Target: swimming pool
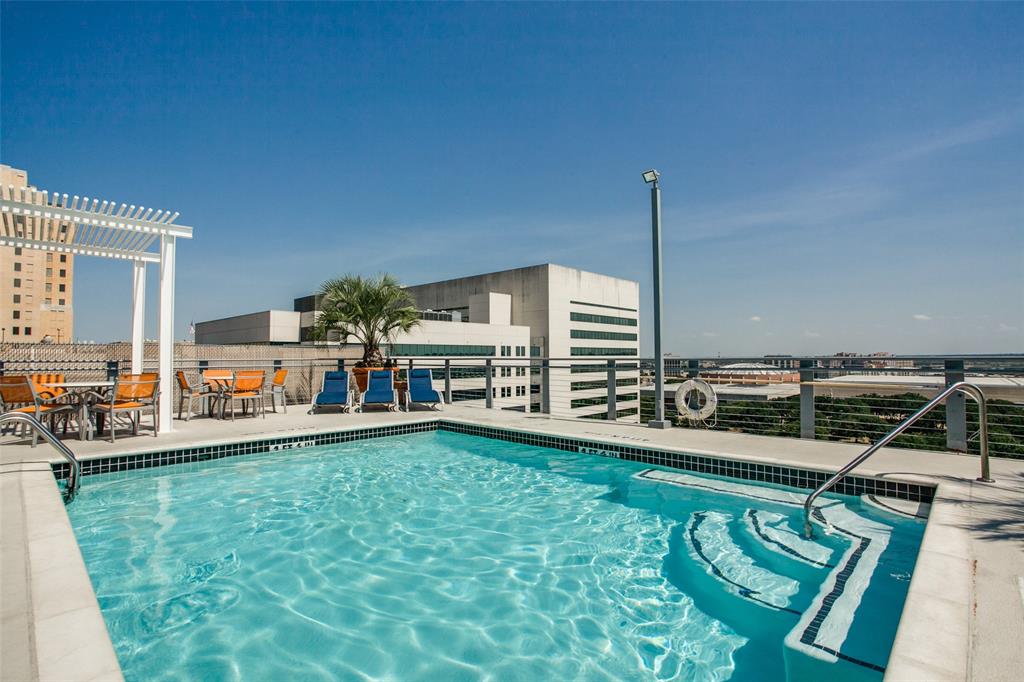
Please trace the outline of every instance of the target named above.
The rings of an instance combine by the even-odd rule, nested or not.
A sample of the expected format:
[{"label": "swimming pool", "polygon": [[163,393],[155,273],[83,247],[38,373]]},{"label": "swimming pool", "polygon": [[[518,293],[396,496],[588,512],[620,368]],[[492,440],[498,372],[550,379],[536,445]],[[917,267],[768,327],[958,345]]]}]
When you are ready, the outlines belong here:
[{"label": "swimming pool", "polygon": [[78,500],[67,508],[126,679],[283,679],[508,680],[575,679],[786,680],[828,675],[840,679],[881,680],[923,530],[923,523],[882,515],[851,497],[826,499],[816,515],[831,527],[811,543],[800,540],[799,494],[777,487],[691,475],[624,461],[441,431],[429,432],[85,478]]}]

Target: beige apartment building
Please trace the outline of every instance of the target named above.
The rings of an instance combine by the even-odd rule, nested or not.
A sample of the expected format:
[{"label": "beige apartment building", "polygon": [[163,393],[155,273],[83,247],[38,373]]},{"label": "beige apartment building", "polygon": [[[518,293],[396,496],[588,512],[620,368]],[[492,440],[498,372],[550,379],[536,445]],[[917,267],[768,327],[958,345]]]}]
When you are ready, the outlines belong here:
[{"label": "beige apartment building", "polygon": [[[19,247],[0,246],[0,339],[7,342],[70,342],[73,337],[73,255]],[[0,183],[18,188],[30,186],[27,172],[0,164]],[[23,230],[23,219],[4,213],[2,228],[5,234]]]}]

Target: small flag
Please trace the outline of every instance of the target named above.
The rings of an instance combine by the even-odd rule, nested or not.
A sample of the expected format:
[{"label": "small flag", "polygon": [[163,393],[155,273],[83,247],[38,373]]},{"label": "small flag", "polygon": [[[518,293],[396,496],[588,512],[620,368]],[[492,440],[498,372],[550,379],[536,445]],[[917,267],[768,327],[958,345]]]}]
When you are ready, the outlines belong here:
[{"label": "small flag", "polygon": [[189,332],[190,335],[194,337],[195,335],[195,326],[194,321],[190,321]]}]

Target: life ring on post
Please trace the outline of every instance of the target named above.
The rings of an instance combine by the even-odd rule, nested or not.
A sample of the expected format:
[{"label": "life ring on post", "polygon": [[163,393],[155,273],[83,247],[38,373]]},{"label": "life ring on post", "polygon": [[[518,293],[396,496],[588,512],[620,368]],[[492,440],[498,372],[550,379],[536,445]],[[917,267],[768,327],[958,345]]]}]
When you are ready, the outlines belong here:
[{"label": "life ring on post", "polygon": [[[685,416],[692,421],[704,420],[710,417],[715,411],[717,407],[717,396],[711,385],[702,379],[688,379],[679,386],[675,393],[675,403],[677,411],[680,416]],[[689,395],[694,391],[704,398],[704,405],[698,408],[690,407]]]}]

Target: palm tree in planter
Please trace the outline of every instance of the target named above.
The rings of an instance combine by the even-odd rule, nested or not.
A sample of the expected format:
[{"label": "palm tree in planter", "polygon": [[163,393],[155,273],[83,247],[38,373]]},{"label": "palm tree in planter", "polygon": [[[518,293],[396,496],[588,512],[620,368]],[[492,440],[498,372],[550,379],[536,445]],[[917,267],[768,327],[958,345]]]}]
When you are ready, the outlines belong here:
[{"label": "palm tree in planter", "polygon": [[382,345],[391,343],[397,333],[409,331],[420,323],[414,300],[392,275],[383,274],[374,279],[350,275],[326,281],[321,287],[321,312],[312,331],[315,339],[322,340],[327,338],[330,331],[338,332],[343,343],[353,339],[363,346],[363,358],[355,364],[354,374],[360,391],[365,391],[368,370],[390,368],[397,373],[397,365],[394,361],[386,362],[381,351]]}]

